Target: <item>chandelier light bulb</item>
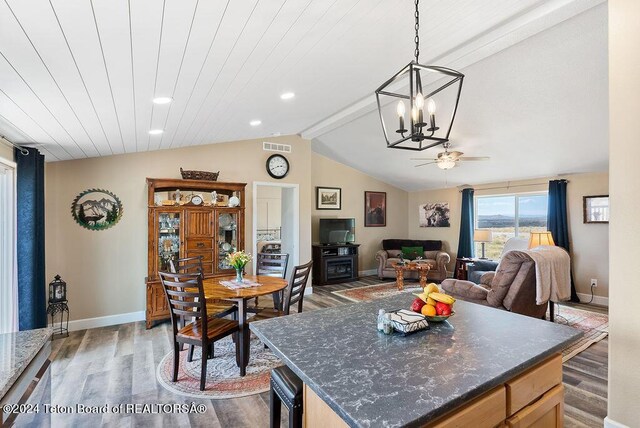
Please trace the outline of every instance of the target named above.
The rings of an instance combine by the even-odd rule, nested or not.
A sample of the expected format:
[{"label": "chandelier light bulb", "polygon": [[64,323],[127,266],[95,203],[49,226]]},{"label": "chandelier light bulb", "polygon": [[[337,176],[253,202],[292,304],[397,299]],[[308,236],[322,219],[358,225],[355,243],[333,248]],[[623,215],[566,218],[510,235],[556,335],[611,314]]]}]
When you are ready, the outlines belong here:
[{"label": "chandelier light bulb", "polygon": [[434,100],[433,99],[429,99],[427,104],[427,108],[430,115],[434,115],[436,111],[436,105]]},{"label": "chandelier light bulb", "polygon": [[401,117],[403,117],[405,113],[405,106],[403,101],[399,101],[397,105],[396,111],[398,116]]},{"label": "chandelier light bulb", "polygon": [[415,97],[415,104],[418,109],[423,109],[424,105],[424,98],[422,94],[423,93],[418,92]]},{"label": "chandelier light bulb", "polygon": [[411,115],[413,122],[416,123],[418,122],[418,110],[415,104],[412,108]]}]

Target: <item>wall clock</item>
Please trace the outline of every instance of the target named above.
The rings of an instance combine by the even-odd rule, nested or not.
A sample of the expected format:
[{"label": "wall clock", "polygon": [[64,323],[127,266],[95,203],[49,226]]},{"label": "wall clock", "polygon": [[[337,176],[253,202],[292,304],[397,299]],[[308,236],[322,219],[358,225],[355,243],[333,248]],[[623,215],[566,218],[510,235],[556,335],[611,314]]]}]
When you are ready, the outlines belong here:
[{"label": "wall clock", "polygon": [[266,168],[269,175],[273,178],[278,179],[282,179],[288,174],[290,167],[288,160],[284,156],[277,154],[275,154],[270,156],[267,160],[266,164]]}]

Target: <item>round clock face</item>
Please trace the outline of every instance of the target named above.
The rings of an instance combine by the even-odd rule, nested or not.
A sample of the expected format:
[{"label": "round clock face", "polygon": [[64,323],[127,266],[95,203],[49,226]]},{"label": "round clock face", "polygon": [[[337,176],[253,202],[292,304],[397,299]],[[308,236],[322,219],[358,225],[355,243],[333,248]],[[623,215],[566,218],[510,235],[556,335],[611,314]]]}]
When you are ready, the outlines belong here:
[{"label": "round clock face", "polygon": [[289,162],[284,156],[275,154],[269,157],[266,164],[267,170],[270,176],[277,179],[281,179],[285,177],[289,171]]},{"label": "round clock face", "polygon": [[203,201],[202,197],[198,195],[194,195],[191,199],[191,203],[192,203],[195,205],[200,205],[204,202]]}]

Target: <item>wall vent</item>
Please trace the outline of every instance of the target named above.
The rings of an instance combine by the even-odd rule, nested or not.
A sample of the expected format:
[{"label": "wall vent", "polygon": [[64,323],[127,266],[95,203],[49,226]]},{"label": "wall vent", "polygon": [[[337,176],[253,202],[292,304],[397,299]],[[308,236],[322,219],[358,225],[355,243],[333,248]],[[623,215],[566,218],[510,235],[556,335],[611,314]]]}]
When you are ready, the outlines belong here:
[{"label": "wall vent", "polygon": [[287,153],[291,153],[291,145],[285,144],[280,144],[268,142],[264,141],[266,142],[263,142],[263,150],[268,151],[280,152]]}]

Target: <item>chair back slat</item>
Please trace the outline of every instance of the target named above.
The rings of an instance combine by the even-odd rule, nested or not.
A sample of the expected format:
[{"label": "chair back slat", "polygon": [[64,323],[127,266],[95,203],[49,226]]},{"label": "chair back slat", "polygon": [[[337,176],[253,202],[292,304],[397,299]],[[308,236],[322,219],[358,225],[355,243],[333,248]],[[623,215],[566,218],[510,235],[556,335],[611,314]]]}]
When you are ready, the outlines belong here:
[{"label": "chair back slat", "polygon": [[180,317],[189,317],[203,320],[202,327],[204,337],[206,337],[207,331],[207,314],[203,283],[202,282],[203,277],[201,273],[189,273],[159,272],[159,273],[169,308],[174,334],[177,334],[177,324]]},{"label": "chair back slat", "polygon": [[304,293],[310,274],[312,265],[312,260],[304,265],[296,266],[294,268],[288,285],[284,291],[283,305],[282,309],[284,313],[288,315],[290,311],[291,304],[298,303],[298,313],[302,312],[303,305]]},{"label": "chair back slat", "polygon": [[256,274],[258,275],[285,278],[288,264],[289,254],[277,253],[258,253],[256,259]]},{"label": "chair back slat", "polygon": [[170,270],[173,273],[203,273],[203,256],[197,256],[195,257],[180,258],[174,261],[173,260],[169,260]]}]

